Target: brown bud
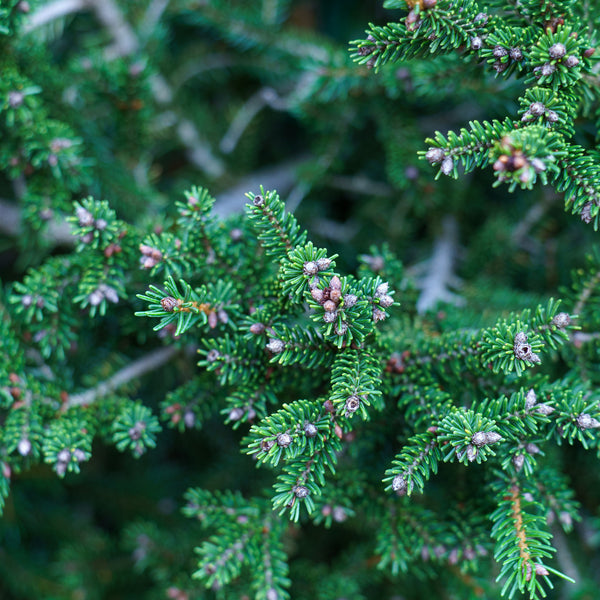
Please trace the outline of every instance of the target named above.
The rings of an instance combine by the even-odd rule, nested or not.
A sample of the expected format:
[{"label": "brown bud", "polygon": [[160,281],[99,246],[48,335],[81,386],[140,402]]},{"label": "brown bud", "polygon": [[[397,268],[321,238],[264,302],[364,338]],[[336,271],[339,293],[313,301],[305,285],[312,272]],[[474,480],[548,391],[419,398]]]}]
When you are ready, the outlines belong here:
[{"label": "brown bud", "polygon": [[277,441],[278,446],[285,448],[291,445],[292,441],[292,437],[286,432],[278,434],[276,441]]},{"label": "brown bud", "polygon": [[309,495],[309,491],[307,487],[299,485],[292,487],[292,490],[296,497],[300,499],[305,498]]},{"label": "brown bud", "polygon": [[478,453],[478,448],[473,445],[469,444],[467,447],[466,452],[469,462],[473,462],[477,459]]},{"label": "brown bud", "polygon": [[263,333],[265,329],[265,325],[262,323],[253,323],[250,327],[249,329],[251,333],[255,335],[259,335]]},{"label": "brown bud", "polygon": [[346,400],[345,407],[347,413],[353,413],[357,411],[360,406],[360,400],[357,395],[352,395]]},{"label": "brown bud", "polygon": [[306,275],[315,275],[319,272],[319,268],[316,262],[312,261],[308,261],[304,263],[303,268],[303,273]]},{"label": "brown bud", "polygon": [[168,312],[174,312],[175,308],[179,306],[180,300],[170,296],[161,299],[161,305],[163,309]]},{"label": "brown bud", "polygon": [[337,437],[341,440],[343,437],[343,432],[341,426],[337,423],[336,423],[334,428],[334,432],[336,436]]},{"label": "brown bud", "polygon": [[312,287],[310,291],[312,297],[316,302],[321,303],[322,303],[324,298],[324,294],[323,290],[315,287]]},{"label": "brown bud", "polygon": [[562,329],[568,326],[571,322],[570,315],[565,312],[561,312],[556,315],[552,320],[552,324],[556,326],[557,328]]},{"label": "brown bud", "polygon": [[337,306],[335,302],[331,300],[328,300],[323,303],[323,307],[326,312],[334,312],[337,308]]},{"label": "brown bud", "polygon": [[401,493],[406,491],[407,487],[407,483],[403,475],[400,474],[395,476],[392,482],[392,489],[397,492]]},{"label": "brown bud", "polygon": [[330,291],[330,300],[331,300],[337,304],[340,301],[341,297],[341,289],[339,288],[332,288]]}]

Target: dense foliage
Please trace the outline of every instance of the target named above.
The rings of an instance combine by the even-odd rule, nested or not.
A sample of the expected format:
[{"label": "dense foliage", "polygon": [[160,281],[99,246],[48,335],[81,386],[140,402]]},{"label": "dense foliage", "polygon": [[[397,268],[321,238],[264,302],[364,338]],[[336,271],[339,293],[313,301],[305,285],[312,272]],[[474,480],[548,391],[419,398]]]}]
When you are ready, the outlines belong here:
[{"label": "dense foliage", "polygon": [[384,6],[359,2],[144,0],[1,0],[0,5],[0,317],[2,328],[0,363],[0,595],[4,598],[339,599],[346,598],[595,598],[598,583],[600,416],[600,254],[594,248],[600,216],[599,88],[596,29],[600,8],[586,1],[385,0]]}]

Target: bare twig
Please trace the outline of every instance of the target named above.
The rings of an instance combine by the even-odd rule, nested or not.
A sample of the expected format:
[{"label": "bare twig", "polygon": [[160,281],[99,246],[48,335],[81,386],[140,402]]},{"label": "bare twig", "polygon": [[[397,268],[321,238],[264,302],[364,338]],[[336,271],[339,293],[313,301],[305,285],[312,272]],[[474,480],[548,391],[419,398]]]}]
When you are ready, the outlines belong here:
[{"label": "bare twig", "polygon": [[130,55],[139,50],[139,43],[136,34],[126,21],[121,11],[117,5],[113,0],[88,0],[90,6],[94,11],[98,19],[101,23],[110,33],[113,38],[114,45],[106,51],[107,59],[111,59]]},{"label": "bare twig", "polygon": [[159,22],[170,1],[171,0],[152,0],[145,13],[139,29],[143,33],[145,37],[149,37],[151,33]]},{"label": "bare twig", "polygon": [[393,196],[394,190],[391,186],[383,182],[372,180],[363,175],[346,176],[342,175],[332,175],[326,181],[326,185],[333,188],[365,195],[381,197],[389,197]]},{"label": "bare twig", "polygon": [[[131,55],[139,51],[141,46],[138,38],[134,30],[125,19],[121,10],[114,0],[57,0],[53,3],[42,8],[30,17],[26,32],[29,32],[40,26],[64,15],[82,10],[89,9],[93,10],[98,20],[109,32],[113,39],[113,45],[106,50],[106,56],[108,60]],[[196,167],[213,177],[220,177],[224,172],[224,166],[222,161],[214,155],[208,143],[204,141],[193,123],[189,120],[181,119],[176,131],[181,141],[188,151],[188,158]],[[174,98],[168,82],[159,74],[153,77],[151,81],[152,92],[156,101],[162,104],[168,103]],[[156,7],[157,13],[151,18],[160,17],[163,8],[159,2]],[[52,11],[48,10],[51,6],[55,7]]]},{"label": "bare twig", "polygon": [[24,27],[24,32],[28,33],[53,21],[60,18],[86,9],[89,6],[87,0],[55,0],[55,1],[40,7],[36,12],[31,15]]},{"label": "bare twig", "polygon": [[442,301],[457,304],[463,304],[465,300],[447,288],[456,286],[459,280],[453,273],[454,265],[458,249],[458,227],[455,217],[447,216],[444,220],[442,234],[435,242],[432,256],[427,265],[427,274],[417,283],[421,289],[421,293],[417,302],[417,312],[422,313],[435,307],[438,302]]},{"label": "bare twig", "polygon": [[273,88],[266,87],[260,89],[247,100],[235,117],[220,144],[220,150],[224,153],[230,153],[234,150],[242,135],[256,115],[267,105],[276,110],[287,110],[287,104],[277,93]]},{"label": "bare twig", "polygon": [[63,408],[66,410],[76,406],[85,406],[91,404],[100,398],[105,396],[134,379],[136,379],[153,370],[159,368],[167,362],[177,353],[178,349],[174,347],[166,347],[157,349],[134,361],[94,388],[81,393],[70,396]]},{"label": "bare twig", "polygon": [[242,211],[247,201],[245,194],[250,191],[258,191],[261,184],[268,190],[277,190],[280,195],[285,195],[294,185],[298,168],[306,161],[307,157],[304,156],[252,173],[239,181],[237,185],[222,193],[217,195],[213,213],[221,217],[225,217]]},{"label": "bare twig", "polygon": [[[5,200],[0,199],[0,232],[13,237],[18,235],[20,231],[21,212],[17,205],[12,204]],[[66,221],[54,218],[49,222],[47,230],[43,234],[48,241],[56,244],[67,245],[73,245],[76,241],[76,237],[72,234],[70,226]]]}]

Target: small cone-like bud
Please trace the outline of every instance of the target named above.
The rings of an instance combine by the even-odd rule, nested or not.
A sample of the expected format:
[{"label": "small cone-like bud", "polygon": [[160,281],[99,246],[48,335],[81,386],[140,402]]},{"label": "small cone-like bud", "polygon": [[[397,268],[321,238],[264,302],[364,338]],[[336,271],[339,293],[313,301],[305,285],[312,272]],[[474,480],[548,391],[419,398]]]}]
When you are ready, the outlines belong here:
[{"label": "small cone-like bud", "polygon": [[559,59],[565,56],[566,52],[566,48],[565,45],[559,42],[554,44],[549,48],[548,52],[549,56],[553,59]]},{"label": "small cone-like bud", "polygon": [[333,311],[335,312],[326,312],[323,316],[323,320],[327,323],[332,323],[336,320],[337,316],[337,311]]},{"label": "small cone-like bud", "polygon": [[569,314],[565,312],[561,312],[556,315],[552,320],[552,324],[553,324],[560,329],[567,327],[571,323],[571,319]]},{"label": "small cone-like bud", "polygon": [[382,307],[386,308],[391,307],[394,301],[392,297],[388,295],[384,295],[379,298],[379,303]]},{"label": "small cone-like bud", "polygon": [[537,397],[534,390],[530,389],[527,393],[525,399],[525,407],[528,411],[529,410],[535,406],[537,402]]},{"label": "small cone-like bud", "polygon": [[331,259],[327,258],[324,257],[317,260],[316,263],[319,271],[325,270],[329,268],[331,264]]},{"label": "small cone-like bud", "polygon": [[497,443],[501,438],[502,436],[496,432],[491,431],[493,432],[486,432],[486,443],[489,444]]},{"label": "small cone-like bud", "polygon": [[61,462],[62,463],[67,463],[69,462],[71,458],[71,454],[69,450],[65,448],[58,452],[57,457],[57,461]]},{"label": "small cone-like bud", "polygon": [[259,335],[263,333],[265,329],[265,325],[262,323],[253,323],[250,327],[249,329],[251,333],[255,335]]},{"label": "small cone-like bud", "polygon": [[161,306],[165,311],[169,312],[173,312],[178,305],[179,305],[179,301],[176,298],[169,296],[161,299]]},{"label": "small cone-like bud", "polygon": [[466,451],[467,457],[469,461],[469,462],[473,462],[477,459],[478,453],[478,448],[471,444],[469,444]]},{"label": "small cone-like bud", "polygon": [[584,430],[587,429],[596,428],[600,427],[600,422],[586,413],[581,413],[577,418],[577,423],[580,429]]},{"label": "small cone-like bud", "polygon": [[450,175],[452,172],[454,168],[454,163],[452,158],[450,157],[446,157],[442,162],[440,169],[441,171],[444,175]]},{"label": "small cone-like bud", "polygon": [[315,275],[319,272],[319,268],[316,262],[312,261],[307,261],[309,262],[305,262],[303,267],[303,271],[305,275]]},{"label": "small cone-like bud", "polygon": [[277,437],[277,444],[281,447],[285,448],[289,446],[292,442],[292,438],[288,433],[284,432],[285,433],[280,433]]},{"label": "small cone-like bud", "polygon": [[433,165],[438,163],[442,161],[445,157],[445,153],[443,149],[433,147],[435,148],[429,148],[425,156],[428,162]]},{"label": "small cone-like bud", "polygon": [[477,431],[479,432],[474,433],[471,439],[472,444],[473,444],[478,447],[480,447],[484,446],[487,442],[487,436],[486,432],[481,431]]},{"label": "small cone-like bud", "polygon": [[312,287],[310,291],[312,297],[316,302],[321,303],[323,302],[324,294],[323,290],[315,287]]},{"label": "small cone-like bud", "polygon": [[524,464],[525,460],[525,456],[522,454],[518,454],[513,457],[512,461],[514,466],[517,471],[521,470]]},{"label": "small cone-like bud", "polygon": [[478,36],[473,36],[470,41],[471,49],[476,50],[476,51],[482,48],[483,43],[482,38]]},{"label": "small cone-like bud", "polygon": [[576,56],[572,55],[570,55],[564,60],[564,64],[569,68],[572,68],[578,65],[580,61],[579,60]]},{"label": "small cone-like bud", "polygon": [[345,407],[347,413],[353,413],[357,411],[360,406],[360,400],[357,395],[352,395],[346,400]]},{"label": "small cone-like bud", "polygon": [[399,474],[400,475],[396,475],[392,482],[392,489],[396,492],[401,492],[406,491],[407,487],[407,483],[403,475]]},{"label": "small cone-like bud", "polygon": [[20,455],[23,456],[28,456],[31,451],[32,446],[30,440],[26,438],[22,438],[18,443],[17,449]]},{"label": "small cone-like bud", "polygon": [[336,304],[340,302],[341,296],[341,289],[339,288],[332,288],[330,291],[330,300],[336,303]]},{"label": "small cone-like bud", "polygon": [[356,304],[357,300],[357,296],[353,294],[348,294],[343,297],[344,303],[344,307],[346,308],[350,308],[354,306]]},{"label": "small cone-like bud", "polygon": [[529,111],[532,115],[536,116],[540,116],[544,114],[546,110],[546,109],[545,105],[541,102],[537,101],[532,103],[529,107]]},{"label": "small cone-like bud", "polygon": [[298,485],[299,486],[294,486],[293,491],[296,497],[302,499],[302,498],[306,498],[309,494],[309,492],[308,488],[304,486]]},{"label": "small cone-like bud", "polygon": [[75,448],[73,452],[73,456],[74,460],[78,462],[82,462],[86,460],[86,455],[84,451],[78,448]]},{"label": "small cone-like bud", "polygon": [[311,438],[316,436],[318,432],[317,428],[314,424],[310,423],[306,423],[304,426],[304,430],[306,437],[307,437]]},{"label": "small cone-like bud", "polygon": [[276,355],[284,351],[285,345],[283,341],[277,338],[271,338],[266,346],[267,349]]}]

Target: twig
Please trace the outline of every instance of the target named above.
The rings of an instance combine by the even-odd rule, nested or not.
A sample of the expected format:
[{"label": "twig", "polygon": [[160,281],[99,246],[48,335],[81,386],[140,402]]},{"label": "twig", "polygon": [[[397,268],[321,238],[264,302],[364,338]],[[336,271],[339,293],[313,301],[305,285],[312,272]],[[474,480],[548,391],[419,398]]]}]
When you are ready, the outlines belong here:
[{"label": "twig", "polygon": [[326,185],[333,188],[360,194],[364,194],[375,197],[391,197],[394,193],[394,189],[386,183],[372,180],[363,175],[348,176],[340,175],[332,175],[326,181]]},{"label": "twig", "polygon": [[107,395],[132,380],[138,378],[147,373],[160,367],[171,359],[179,350],[175,347],[164,347],[153,351],[133,362],[116,373],[111,377],[94,388],[81,393],[70,396],[64,406],[64,411],[76,406],[85,406],[91,404],[100,398]]},{"label": "twig", "polygon": [[87,8],[88,4],[87,0],[57,0],[41,7],[34,13],[30,17],[24,27],[24,32],[28,33],[55,20],[73,13],[79,12]]},{"label": "twig", "polygon": [[[0,233],[14,237],[19,235],[20,230],[21,212],[17,206],[5,200],[0,199]],[[48,225],[48,229],[43,234],[46,240],[56,244],[65,245],[73,245],[76,241],[76,237],[72,234],[70,226],[66,221],[54,218]]]},{"label": "twig", "polygon": [[112,48],[108,48],[106,52],[107,59],[111,59],[130,55],[139,50],[139,43],[134,31],[126,21],[121,11],[117,5],[113,0],[88,0],[98,19],[101,23],[110,33],[113,38],[114,44]]},{"label": "twig", "polygon": [[269,106],[276,110],[287,110],[287,104],[277,93],[273,88],[266,87],[259,90],[249,98],[238,112],[220,143],[220,150],[227,154],[232,152],[235,148],[244,132],[254,118],[264,107]]},{"label": "twig", "polygon": [[143,33],[145,37],[149,37],[151,33],[159,22],[170,1],[171,0],[152,0],[145,13],[139,29]]},{"label": "twig", "polygon": [[[562,529],[558,526],[554,526],[552,529],[553,539],[553,544],[557,551],[556,555],[561,571],[566,575],[577,581],[583,581],[574,560],[565,535]],[[563,586],[560,596],[560,600],[568,600],[570,594],[570,590]]]},{"label": "twig", "polygon": [[[89,8],[93,10],[101,24],[108,30],[113,39],[113,46],[106,49],[106,55],[108,60],[130,55],[140,50],[140,43],[134,30],[127,22],[118,6],[114,0],[57,0],[52,4],[39,10],[30,17],[26,32],[30,32],[41,25],[66,14]],[[176,130],[180,140],[187,149],[190,162],[212,177],[220,177],[225,170],[223,163],[218,157],[214,156],[208,143],[204,141],[193,123],[182,118]],[[163,104],[170,102],[174,96],[168,82],[158,73],[151,80],[151,89],[156,102]],[[55,5],[62,10],[45,11]],[[37,13],[42,13],[41,18]]]},{"label": "twig", "polygon": [[454,264],[458,248],[458,229],[456,219],[448,215],[444,220],[442,234],[435,242],[432,256],[428,263],[428,271],[418,284],[422,291],[417,302],[417,311],[421,314],[435,307],[438,302],[442,301],[461,305],[465,300],[449,290],[448,286],[456,286],[458,279],[453,273]]},{"label": "twig", "polygon": [[247,201],[245,194],[250,191],[258,191],[261,184],[267,189],[276,189],[281,196],[285,194],[295,185],[297,169],[309,159],[305,155],[289,161],[251,173],[243,179],[235,186],[217,195],[213,213],[223,218],[242,211]]}]

